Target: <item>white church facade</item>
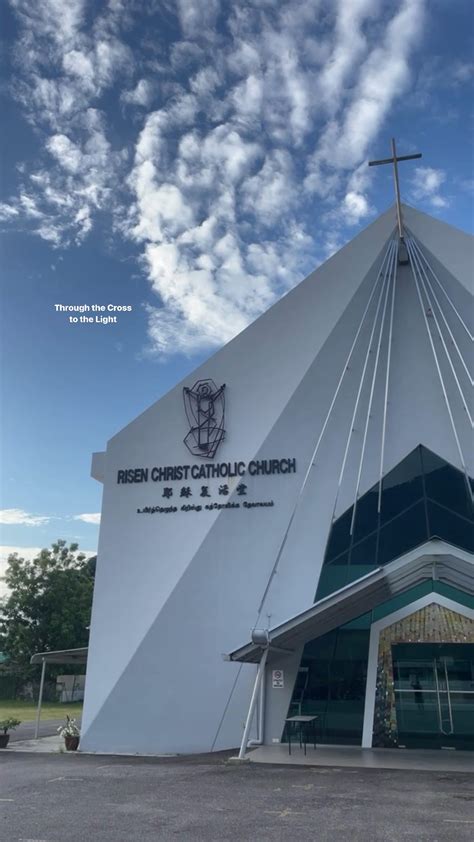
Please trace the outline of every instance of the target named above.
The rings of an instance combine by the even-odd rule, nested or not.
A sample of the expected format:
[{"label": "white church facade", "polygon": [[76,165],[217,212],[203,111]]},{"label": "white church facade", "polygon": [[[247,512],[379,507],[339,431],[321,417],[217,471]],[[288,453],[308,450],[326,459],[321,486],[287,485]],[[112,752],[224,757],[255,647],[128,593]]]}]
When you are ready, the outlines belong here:
[{"label": "white church facade", "polygon": [[474,572],[472,392],[472,240],[465,233],[403,205],[404,239],[399,239],[395,207],[387,211],[227,345],[111,439],[105,452],[94,454],[92,474],[103,484],[103,502],[80,749],[101,752],[174,753],[218,751],[252,741],[271,745],[285,739],[285,719],[292,715],[315,716],[319,742],[379,746],[474,748]]}]

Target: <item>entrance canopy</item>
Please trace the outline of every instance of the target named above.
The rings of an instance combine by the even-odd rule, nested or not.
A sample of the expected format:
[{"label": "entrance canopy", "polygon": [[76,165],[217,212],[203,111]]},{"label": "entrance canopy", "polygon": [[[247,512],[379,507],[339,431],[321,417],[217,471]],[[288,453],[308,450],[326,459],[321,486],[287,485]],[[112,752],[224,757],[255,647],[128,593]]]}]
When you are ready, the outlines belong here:
[{"label": "entrance canopy", "polygon": [[430,541],[388,564],[379,568],[315,603],[308,609],[265,633],[266,642],[260,639],[263,635],[254,635],[254,641],[230,653],[229,660],[251,663],[259,663],[266,648],[293,651],[307,642],[353,620],[384,602],[428,580],[436,580],[474,595],[474,557],[467,552],[441,541]]}]

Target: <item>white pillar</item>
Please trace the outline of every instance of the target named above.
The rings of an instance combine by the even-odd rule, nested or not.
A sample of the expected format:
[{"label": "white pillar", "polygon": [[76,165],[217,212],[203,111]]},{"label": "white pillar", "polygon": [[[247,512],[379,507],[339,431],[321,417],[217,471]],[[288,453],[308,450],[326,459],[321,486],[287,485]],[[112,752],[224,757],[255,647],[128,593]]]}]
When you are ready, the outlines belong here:
[{"label": "white pillar", "polygon": [[[259,664],[246,721],[238,758],[243,760],[245,754],[251,726],[256,703],[261,682],[265,673],[265,668],[268,652],[268,647],[264,649],[264,650]],[[258,736],[263,740],[263,733]]]},{"label": "white pillar", "polygon": [[37,711],[35,731],[35,739],[37,739],[39,734],[39,729],[41,710],[43,693],[45,673],[46,661],[43,657],[42,662],[42,667],[40,683],[38,702]]}]

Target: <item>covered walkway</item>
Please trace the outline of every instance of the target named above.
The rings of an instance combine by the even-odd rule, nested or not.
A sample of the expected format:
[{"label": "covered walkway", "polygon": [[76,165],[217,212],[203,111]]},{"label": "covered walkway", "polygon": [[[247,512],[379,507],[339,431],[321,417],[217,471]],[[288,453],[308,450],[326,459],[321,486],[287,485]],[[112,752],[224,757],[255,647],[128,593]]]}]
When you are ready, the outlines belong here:
[{"label": "covered walkway", "polygon": [[35,730],[35,739],[38,739],[42,705],[45,673],[47,664],[81,664],[86,665],[87,661],[88,649],[87,647],[72,649],[58,650],[36,653],[31,657],[30,661],[31,665],[42,664]]}]

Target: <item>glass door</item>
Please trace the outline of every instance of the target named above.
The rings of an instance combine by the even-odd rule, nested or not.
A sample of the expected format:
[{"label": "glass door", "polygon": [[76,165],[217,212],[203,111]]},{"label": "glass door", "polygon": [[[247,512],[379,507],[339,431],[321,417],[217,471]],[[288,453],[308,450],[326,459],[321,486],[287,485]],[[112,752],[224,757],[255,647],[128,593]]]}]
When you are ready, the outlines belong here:
[{"label": "glass door", "polygon": [[392,647],[394,683],[399,746],[410,747],[474,749],[474,644],[424,644],[399,644]]}]

